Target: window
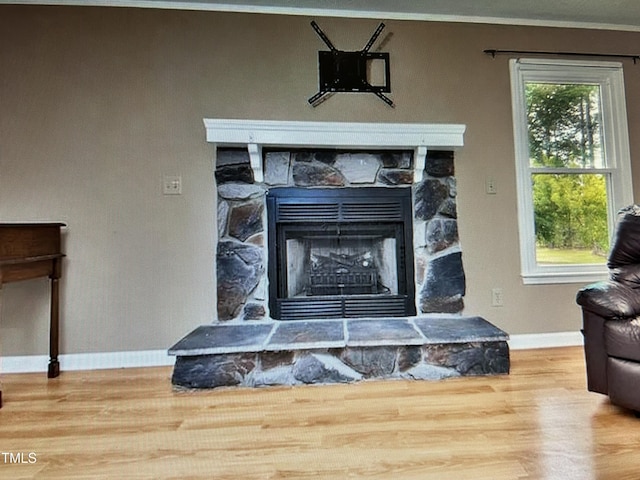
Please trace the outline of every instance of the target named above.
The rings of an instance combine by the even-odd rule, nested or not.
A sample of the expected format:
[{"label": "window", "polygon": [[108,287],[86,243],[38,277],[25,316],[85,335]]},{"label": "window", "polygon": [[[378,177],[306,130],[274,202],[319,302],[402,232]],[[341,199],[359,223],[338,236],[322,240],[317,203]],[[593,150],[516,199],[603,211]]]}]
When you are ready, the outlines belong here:
[{"label": "window", "polygon": [[510,63],[518,193],[518,209],[522,275],[525,284],[587,282],[601,279],[606,272],[606,259],[617,210],[633,202],[622,64],[609,62],[578,62],[545,60],[513,59]]}]

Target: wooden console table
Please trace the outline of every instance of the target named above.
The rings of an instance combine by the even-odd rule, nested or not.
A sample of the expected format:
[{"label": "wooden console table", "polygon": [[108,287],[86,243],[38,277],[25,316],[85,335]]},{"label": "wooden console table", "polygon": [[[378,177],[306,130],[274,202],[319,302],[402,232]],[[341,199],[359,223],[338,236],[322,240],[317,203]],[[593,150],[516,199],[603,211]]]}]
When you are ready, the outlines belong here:
[{"label": "wooden console table", "polygon": [[[60,372],[58,357],[59,303],[59,280],[61,276],[62,259],[64,255],[61,251],[61,229],[67,225],[61,223],[0,223],[0,292],[4,283],[26,280],[47,276],[51,279],[50,320],[50,340],[49,344],[50,358],[48,369],[48,378],[53,378],[58,376]],[[2,405],[2,392],[0,388],[0,408]]]}]

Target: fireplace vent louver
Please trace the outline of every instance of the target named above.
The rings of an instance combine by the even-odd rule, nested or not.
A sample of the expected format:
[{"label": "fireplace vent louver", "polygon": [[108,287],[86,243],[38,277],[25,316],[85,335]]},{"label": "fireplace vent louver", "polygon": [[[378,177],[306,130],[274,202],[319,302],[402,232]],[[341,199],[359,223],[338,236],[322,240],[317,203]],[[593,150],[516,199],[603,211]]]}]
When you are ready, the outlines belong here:
[{"label": "fireplace vent louver", "polygon": [[364,298],[320,298],[316,300],[308,300],[302,301],[294,299],[290,300],[279,300],[278,305],[278,313],[281,320],[299,320],[353,318],[384,317],[401,317],[407,315],[407,308],[408,298],[404,297]]},{"label": "fireplace vent louver", "polygon": [[296,203],[296,204],[280,202],[278,205],[277,216],[277,221],[284,222],[297,222],[320,221],[338,221],[340,209],[338,203]]},{"label": "fireplace vent louver", "polygon": [[279,307],[281,319],[290,320],[305,320],[317,318],[339,318],[343,317],[343,305],[340,299],[323,299],[315,301],[309,300],[304,302],[294,301],[281,301]]},{"label": "fireplace vent louver", "polygon": [[373,300],[369,299],[360,299],[354,298],[345,303],[345,317],[385,317],[383,316],[397,317],[406,315],[406,298],[398,297],[396,298],[386,298]]},{"label": "fireplace vent louver", "polygon": [[343,221],[355,222],[360,221],[367,221],[383,219],[387,221],[402,221],[402,205],[400,201],[393,201],[391,202],[365,203],[352,203],[346,202],[342,204],[341,215]]},{"label": "fireplace vent louver", "polygon": [[403,221],[403,205],[401,200],[390,200],[392,201],[366,202],[351,202],[317,203],[278,201],[276,217],[278,222],[303,222],[318,221],[349,222],[372,221]]}]

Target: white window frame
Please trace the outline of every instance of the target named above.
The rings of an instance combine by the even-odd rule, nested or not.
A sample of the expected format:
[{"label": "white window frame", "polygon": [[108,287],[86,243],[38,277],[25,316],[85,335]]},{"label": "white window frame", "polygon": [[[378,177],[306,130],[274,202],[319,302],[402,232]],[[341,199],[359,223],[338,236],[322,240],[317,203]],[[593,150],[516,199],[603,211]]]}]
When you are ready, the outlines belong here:
[{"label": "white window frame", "polygon": [[526,284],[572,283],[594,282],[607,277],[606,265],[541,265],[536,262],[534,212],[531,177],[535,169],[530,166],[526,109],[525,86],[526,82],[555,83],[582,83],[597,84],[601,87],[603,142],[605,157],[605,168],[591,169],[563,169],[568,173],[603,173],[607,179],[609,232],[613,232],[617,210],[633,202],[626,104],[622,64],[617,62],[574,61],[542,59],[511,59],[510,65],[517,185],[518,215],[522,280]]}]

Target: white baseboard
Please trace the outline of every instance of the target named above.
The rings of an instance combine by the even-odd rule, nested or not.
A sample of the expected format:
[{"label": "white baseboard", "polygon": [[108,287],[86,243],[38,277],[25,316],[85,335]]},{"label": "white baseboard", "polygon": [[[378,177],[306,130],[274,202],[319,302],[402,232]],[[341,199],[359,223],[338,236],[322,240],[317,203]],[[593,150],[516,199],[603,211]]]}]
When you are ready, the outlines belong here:
[{"label": "white baseboard", "polygon": [[569,332],[543,333],[537,334],[522,334],[510,335],[509,345],[510,349],[515,350],[545,348],[575,346],[583,346],[583,338],[580,331],[571,331]]},{"label": "white baseboard", "polygon": [[[63,354],[59,358],[62,371],[128,368],[164,366],[173,366],[176,358],[168,355],[166,350],[151,350],[147,351],[136,351],[76,354]],[[583,345],[583,339],[580,332],[560,332],[556,333],[528,334],[511,335],[509,342],[510,349],[515,350],[558,347]],[[14,356],[0,357],[0,374],[17,373],[46,372],[49,358],[45,355],[31,355],[27,356]]]},{"label": "white baseboard", "polygon": [[[148,351],[134,351],[95,353],[72,354],[64,354],[59,356],[61,371],[110,369],[164,366],[173,366],[176,358],[168,355],[166,350],[150,350]],[[9,373],[20,373],[47,372],[49,357],[45,355],[30,355],[28,356],[12,356],[0,357],[0,374]]]}]

